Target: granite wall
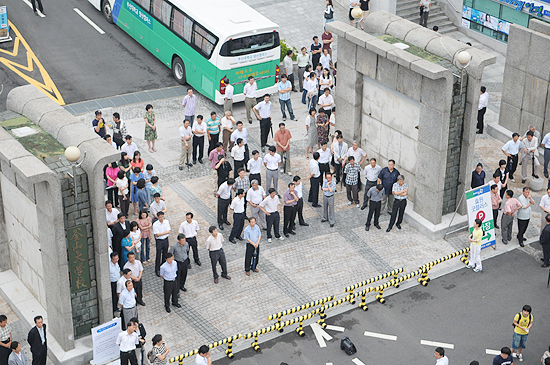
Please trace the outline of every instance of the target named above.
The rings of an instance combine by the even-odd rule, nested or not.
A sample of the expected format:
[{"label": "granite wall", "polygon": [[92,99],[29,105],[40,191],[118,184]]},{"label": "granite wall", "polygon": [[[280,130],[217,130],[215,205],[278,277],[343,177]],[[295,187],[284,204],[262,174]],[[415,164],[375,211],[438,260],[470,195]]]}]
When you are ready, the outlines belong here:
[{"label": "granite wall", "polygon": [[[365,21],[365,32],[341,22],[328,23],[327,28],[338,36],[338,82],[335,95],[335,103],[340,111],[340,128],[348,141],[361,139],[361,147],[384,166],[389,158],[399,160],[396,168],[403,171],[410,186],[409,199],[414,202],[414,211],[433,225],[439,224],[443,215],[455,207],[460,196],[469,185],[471,176],[470,168],[474,155],[475,129],[477,109],[472,107],[478,103],[482,71],[485,66],[496,61],[495,57],[384,11],[372,13]],[[385,33],[441,58],[440,62],[435,63],[417,55],[406,51],[377,37]],[[473,57],[466,70],[464,88],[461,101],[457,101],[454,86],[460,78],[456,57],[459,52],[467,49]],[[378,134],[371,132],[374,128],[373,120],[386,132]],[[386,97],[382,104],[379,99]],[[460,213],[465,214],[465,206]],[[369,139],[369,134],[376,136]]]},{"label": "granite wall", "polygon": [[537,130],[542,131],[542,136],[550,131],[550,91],[549,87],[550,73],[550,24],[532,18],[529,23],[529,29],[518,25],[512,24],[510,29],[504,76],[499,124],[512,132],[523,133],[530,125],[534,125]]}]

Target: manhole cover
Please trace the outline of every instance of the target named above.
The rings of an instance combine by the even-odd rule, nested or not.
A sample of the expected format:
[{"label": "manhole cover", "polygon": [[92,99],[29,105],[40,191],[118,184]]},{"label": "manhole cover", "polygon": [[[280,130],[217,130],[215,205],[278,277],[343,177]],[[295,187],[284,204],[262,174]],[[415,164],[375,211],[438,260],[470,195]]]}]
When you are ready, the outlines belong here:
[{"label": "manhole cover", "polygon": [[14,136],[18,138],[24,137],[38,133],[38,131],[33,128],[25,126],[26,127],[15,128],[17,129],[12,129],[11,131]]}]

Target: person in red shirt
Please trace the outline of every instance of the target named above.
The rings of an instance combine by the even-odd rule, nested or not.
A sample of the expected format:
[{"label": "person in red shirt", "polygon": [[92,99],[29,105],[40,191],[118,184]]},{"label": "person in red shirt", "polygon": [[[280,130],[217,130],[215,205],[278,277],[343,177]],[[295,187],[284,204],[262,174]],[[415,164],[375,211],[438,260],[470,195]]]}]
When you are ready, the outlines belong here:
[{"label": "person in red shirt", "polygon": [[285,123],[279,123],[279,130],[275,133],[274,138],[275,143],[276,141],[276,145],[277,153],[281,156],[281,162],[285,160],[282,158],[286,156],[286,162],[283,163],[286,169],[287,175],[292,175],[291,171],[290,154],[290,148],[289,144],[292,137],[290,131],[285,128]]},{"label": "person in red shirt", "polygon": [[506,190],[506,203],[504,204],[503,213],[501,221],[501,229],[503,244],[507,245],[512,238],[513,217],[515,213],[518,209],[522,208],[522,204],[516,199],[512,197],[514,194],[512,190]]},{"label": "person in red shirt", "polygon": [[325,29],[324,34],[323,32],[322,37],[323,49],[328,49],[328,53],[330,54],[332,60],[332,52],[331,45],[334,39],[332,33]]}]

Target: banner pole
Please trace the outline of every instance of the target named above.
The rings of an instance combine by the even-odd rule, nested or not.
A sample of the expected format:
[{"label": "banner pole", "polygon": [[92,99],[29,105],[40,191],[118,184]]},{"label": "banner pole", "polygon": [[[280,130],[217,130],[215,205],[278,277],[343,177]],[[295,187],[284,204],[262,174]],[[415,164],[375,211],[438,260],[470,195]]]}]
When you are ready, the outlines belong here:
[{"label": "banner pole", "polygon": [[447,235],[453,221],[462,202],[465,195],[465,191],[462,195],[458,205],[457,206],[455,210],[451,220],[448,227],[447,226],[446,232],[443,238],[444,240],[446,236]]}]

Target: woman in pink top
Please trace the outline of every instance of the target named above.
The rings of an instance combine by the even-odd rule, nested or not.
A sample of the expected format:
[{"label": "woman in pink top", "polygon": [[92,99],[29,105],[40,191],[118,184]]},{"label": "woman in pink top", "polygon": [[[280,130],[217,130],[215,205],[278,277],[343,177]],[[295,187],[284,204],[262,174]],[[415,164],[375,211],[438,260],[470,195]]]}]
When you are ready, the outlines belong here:
[{"label": "woman in pink top", "polygon": [[108,163],[105,173],[106,178],[107,182],[107,186],[108,200],[112,202],[115,207],[118,207],[117,190],[115,184],[117,177],[118,171],[121,171],[118,167],[117,162]]},{"label": "woman in pink top", "polygon": [[152,219],[146,210],[142,210],[139,214],[139,218],[136,221],[141,232],[141,240],[142,246],[141,244],[142,249],[140,257],[142,262],[150,262],[150,230],[152,226]]},{"label": "woman in pink top", "polygon": [[491,198],[493,214],[494,227],[498,229],[499,228],[500,228],[497,223],[498,213],[499,208],[502,201],[502,199],[500,196],[498,189],[498,185],[494,184],[495,185],[491,185],[491,195],[490,193]]}]

